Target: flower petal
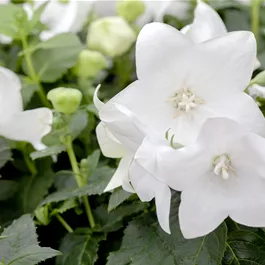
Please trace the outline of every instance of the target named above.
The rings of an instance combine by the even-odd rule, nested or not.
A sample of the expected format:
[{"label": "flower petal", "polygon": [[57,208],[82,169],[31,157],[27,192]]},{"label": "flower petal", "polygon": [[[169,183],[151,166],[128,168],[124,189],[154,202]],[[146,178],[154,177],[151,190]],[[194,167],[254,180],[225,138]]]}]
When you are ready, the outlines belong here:
[{"label": "flower petal", "polygon": [[123,146],[115,137],[104,124],[103,122],[100,122],[96,128],[96,133],[98,142],[100,146],[100,148],[104,156],[112,158],[119,158],[124,156],[125,152],[125,150]]},{"label": "flower petal", "polygon": [[52,110],[45,108],[40,108],[38,109],[30,110],[13,114],[11,118],[2,123],[0,127],[0,134],[6,138],[18,141],[25,141],[30,143],[38,150],[43,149],[45,146],[41,142],[42,137],[46,135],[51,131],[52,117]]},{"label": "flower petal", "polygon": [[[123,186],[123,189],[125,186],[125,190],[129,192],[134,192],[132,188],[129,189],[127,184],[126,183],[129,182],[128,176],[129,166],[131,162],[132,158],[132,156],[131,154],[127,154],[121,159],[118,167],[107,186],[104,191],[105,192],[111,191],[118,187]],[[122,184],[124,184],[125,182],[125,185]]]},{"label": "flower petal", "polygon": [[230,93],[230,94],[221,100],[217,99],[210,102],[205,106],[210,108],[216,112],[216,116],[227,117],[233,119],[244,126],[247,131],[256,133],[265,136],[265,121],[264,117],[262,113],[255,102],[251,97],[244,93],[233,93],[235,94]]},{"label": "flower petal", "polygon": [[169,220],[170,212],[171,192],[170,188],[166,185],[161,183],[160,187],[156,190],[155,199],[156,206],[156,210],[157,216],[159,223],[163,230],[169,234],[171,233],[170,230]]},{"label": "flower petal", "polygon": [[190,68],[190,74],[187,80],[187,87],[193,90],[196,95],[206,101],[217,98],[222,96],[223,98],[229,94],[236,92],[243,92],[247,86],[251,78],[256,58],[256,42],[254,36],[251,32],[238,31],[238,32],[229,33],[224,35],[199,44],[194,47],[196,51],[193,55],[193,64]]},{"label": "flower petal", "polygon": [[193,40],[194,42],[199,43],[222,35],[227,33],[227,30],[224,23],[218,14],[212,7],[201,1],[200,0],[195,9],[194,21],[191,25],[191,29],[186,33],[186,37],[187,36]]},{"label": "flower petal", "polygon": [[179,216],[180,226],[183,236],[188,239],[199,237],[206,235],[216,229],[228,215],[227,204],[228,202],[223,198],[223,194],[215,183],[211,182],[206,178],[206,182],[201,179],[193,183],[193,185],[183,191],[181,195],[181,201],[179,209]]},{"label": "flower petal", "polygon": [[[174,28],[168,25],[161,23],[156,22],[145,25],[141,31],[138,37],[136,45],[136,61],[137,75],[140,80],[148,77],[153,79],[156,74],[159,74],[159,76],[167,70],[167,72],[170,68],[174,69],[175,75],[179,76],[182,72],[183,64],[185,64],[185,59],[192,44],[184,35]],[[165,65],[167,66],[165,70]]]},{"label": "flower petal", "polygon": [[102,85],[98,85],[96,88],[96,89],[93,96],[93,102],[98,111],[100,111],[103,106],[105,105],[98,97],[98,92],[101,86]]},{"label": "flower petal", "polygon": [[21,84],[19,78],[13,72],[6,68],[2,67],[0,67],[0,110],[1,116],[0,120],[4,120],[6,119],[14,113],[19,112],[23,110],[23,104],[20,90],[21,88]]},{"label": "flower petal", "polygon": [[101,119],[108,127],[116,138],[123,144],[125,148],[131,152],[135,152],[138,148],[147,134],[152,131],[149,127],[145,126],[135,114],[122,105],[117,104],[113,104],[109,101],[101,110],[99,114]]}]

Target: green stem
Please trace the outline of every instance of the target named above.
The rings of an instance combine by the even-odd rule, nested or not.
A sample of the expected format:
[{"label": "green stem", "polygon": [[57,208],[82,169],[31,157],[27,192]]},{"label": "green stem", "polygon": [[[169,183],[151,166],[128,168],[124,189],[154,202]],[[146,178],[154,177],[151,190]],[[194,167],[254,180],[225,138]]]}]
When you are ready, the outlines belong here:
[{"label": "green stem", "polygon": [[[78,187],[84,187],[83,182],[81,174],[76,158],[73,148],[71,136],[69,134],[66,139],[66,143],[67,151],[72,168]],[[87,196],[83,196],[82,198],[85,208],[89,223],[90,223],[91,228],[93,228],[95,227],[95,223],[94,219],[89,202]]]},{"label": "green stem", "polygon": [[28,155],[28,153],[27,155],[24,151],[23,153],[24,159],[27,166],[32,176],[35,176],[37,174],[37,170],[35,165],[34,163]]},{"label": "green stem", "polygon": [[261,0],[251,0],[251,25],[252,31],[254,34],[256,38],[258,44],[259,38],[259,30],[260,14],[260,10]]},{"label": "green stem", "polygon": [[70,234],[71,232],[72,234],[73,230],[71,227],[64,219],[60,214],[55,214],[56,217],[59,221]]},{"label": "green stem", "polygon": [[21,38],[23,49],[25,52],[24,54],[29,74],[29,75],[32,80],[38,87],[38,88],[37,92],[41,101],[44,106],[50,108],[51,106],[51,105],[47,99],[46,96],[45,92],[42,86],[38,76],[34,68],[31,57],[31,53],[29,49],[28,44],[27,37],[24,35],[26,34],[21,34]]}]

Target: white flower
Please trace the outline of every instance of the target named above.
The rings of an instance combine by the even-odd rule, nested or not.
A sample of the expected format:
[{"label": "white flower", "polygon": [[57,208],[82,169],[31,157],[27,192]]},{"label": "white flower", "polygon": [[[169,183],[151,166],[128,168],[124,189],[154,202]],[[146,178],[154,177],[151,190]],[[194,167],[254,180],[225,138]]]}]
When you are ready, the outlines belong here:
[{"label": "white flower", "polygon": [[[137,24],[141,26],[153,20],[156,21],[162,21],[164,15],[167,14],[178,17],[180,19],[185,18],[190,5],[189,1],[169,0],[160,1],[154,0],[146,0],[144,1],[146,9],[145,13],[137,19]],[[96,0],[94,3],[94,10],[97,15],[104,16],[111,16],[116,15],[116,2],[118,1],[112,0],[107,1],[103,0]]]},{"label": "white flower", "polygon": [[[209,5],[200,0],[197,0],[197,5],[194,12],[194,18],[193,23],[184,27],[181,31],[184,34],[196,43],[198,43],[209,40],[227,33],[227,30],[225,25],[218,13]],[[260,67],[260,63],[257,58],[254,66],[254,70]]]},{"label": "white flower", "polygon": [[263,98],[264,100],[265,96],[265,87],[257,84],[255,84],[251,85],[248,89],[248,92],[250,96],[254,98],[256,100],[259,96],[259,98]]},{"label": "white flower", "polygon": [[196,44],[172,27],[161,23],[152,23],[145,26],[140,33],[136,45],[136,66],[138,79],[109,101],[125,106],[137,116],[141,117],[141,121],[163,135],[170,127],[176,139],[180,144],[187,144],[196,138],[202,124],[208,117],[228,117],[243,123],[251,131],[265,134],[265,121],[262,114],[251,97],[243,92],[250,80],[255,60],[256,50],[255,38],[251,32],[239,32],[229,33],[202,43]]},{"label": "white flower", "polygon": [[[170,147],[169,144],[159,140],[146,138],[143,144],[136,154],[135,158],[136,162],[132,164],[132,174],[136,176],[140,175],[162,179],[172,188],[176,190],[182,191],[179,212],[180,228],[185,238],[194,238],[206,235],[218,227],[228,216],[238,223],[248,226],[259,227],[265,227],[265,211],[263,210],[265,206],[265,139],[255,134],[249,133],[240,125],[236,122],[226,118],[213,118],[207,120],[202,127],[201,131],[196,141],[192,144],[176,150]],[[147,179],[144,184],[149,188]]]},{"label": "white flower", "polygon": [[30,110],[23,111],[23,104],[20,90],[21,88],[21,84],[19,78],[12,72],[8,69],[0,67],[0,102],[1,100],[0,109],[1,114],[0,121],[0,135],[12,140],[21,141],[25,141],[30,143],[38,150],[45,148],[45,145],[41,141],[42,137],[47,134],[51,131],[52,117],[52,111],[46,108],[41,108]]},{"label": "white flower", "polygon": [[[103,104],[97,97],[97,89],[94,96],[94,102],[99,111],[100,118],[102,120],[96,129],[98,141],[102,151],[105,156],[114,158],[117,157],[122,157],[119,166],[107,187],[106,187],[105,191],[109,191],[122,185],[124,190],[131,192],[136,192],[139,197],[142,201],[149,201],[155,198],[158,219],[161,226],[167,233],[170,233],[169,219],[171,192],[169,186],[161,180],[151,177],[133,174],[133,178],[129,178],[129,167],[137,150],[146,136],[151,135],[156,136],[156,133],[150,128],[146,126],[131,112],[123,106],[121,105],[109,103]],[[133,189],[132,188],[129,182],[131,182]]]},{"label": "white flower", "polygon": [[[81,31],[82,27],[88,18],[91,8],[93,1],[81,1],[71,0],[67,3],[63,3],[57,0],[50,0],[44,10],[42,14],[40,19],[43,24],[47,25],[49,29],[44,31],[40,35],[40,39],[44,41],[57,35],[58,34],[66,32],[71,32],[75,33]],[[34,0],[33,5],[29,4],[24,4],[24,8],[27,13],[31,17],[36,9],[47,1],[40,0]]]}]

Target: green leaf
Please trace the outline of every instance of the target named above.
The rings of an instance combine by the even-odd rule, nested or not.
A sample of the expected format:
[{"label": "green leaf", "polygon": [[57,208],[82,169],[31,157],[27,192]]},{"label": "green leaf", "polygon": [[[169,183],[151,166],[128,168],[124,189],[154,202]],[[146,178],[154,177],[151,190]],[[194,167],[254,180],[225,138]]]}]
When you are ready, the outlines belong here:
[{"label": "green leaf", "polygon": [[46,157],[49,156],[57,155],[62,152],[65,151],[66,151],[66,147],[63,145],[53,145],[55,146],[48,147],[42,150],[33,152],[30,155],[30,156],[32,159],[33,160],[40,158]]},{"label": "green leaf", "polygon": [[[23,8],[16,5],[11,4],[5,5],[1,4],[3,5],[0,5],[0,33],[9,36],[13,38],[13,39],[18,38],[19,29],[19,25],[21,28],[22,26],[26,21],[27,23],[27,16]],[[24,21],[22,22],[24,23],[19,23],[19,19],[21,19],[21,22]]]},{"label": "green leaf", "polygon": [[161,264],[166,265],[216,265],[220,264],[225,250],[226,237],[227,229],[224,223],[217,229],[209,235],[200,238],[189,240],[185,240],[182,235],[179,227],[176,200],[172,198],[172,203],[170,220],[171,224],[171,235],[169,235],[162,230],[154,217],[150,213],[131,222],[125,230],[120,250],[109,254],[107,265],[150,265],[157,265]]},{"label": "green leaf", "polygon": [[93,237],[89,235],[80,235],[75,232],[67,235],[62,241],[59,249],[63,254],[63,256],[58,257],[56,261],[56,265],[84,265],[82,264],[90,265],[94,264],[98,258],[97,252],[99,247],[99,242],[106,238],[103,236],[99,236],[93,235]]},{"label": "green leaf", "polygon": [[47,247],[41,247],[37,245],[32,245],[34,246],[29,246],[20,251],[13,256],[11,260],[6,264],[9,265],[35,265],[40,262],[45,260],[56,256],[61,254],[60,252]]},{"label": "green leaf", "polygon": [[228,234],[227,247],[223,261],[223,265],[265,265],[265,239],[263,233],[263,237],[258,234],[251,231],[243,230],[237,230],[239,231],[234,231]]},{"label": "green leaf", "polygon": [[[82,49],[82,45],[80,41],[76,35],[72,33],[62,33],[44,42],[39,43],[34,49],[36,50],[32,55],[32,59],[34,68],[39,76],[41,81],[51,83],[58,79],[67,72],[67,70],[74,66],[76,63],[78,55]],[[25,61],[23,64],[23,69],[28,75],[28,71]]]},{"label": "green leaf", "polygon": [[263,71],[258,74],[250,81],[250,85],[255,84],[262,85],[260,86],[265,86],[265,70]]},{"label": "green leaf", "polygon": [[9,180],[0,180],[0,201],[6,200],[10,198],[15,194],[18,189],[19,186],[17,182]]},{"label": "green leaf", "polygon": [[70,198],[72,199],[69,199],[65,201],[58,207],[52,210],[51,215],[54,215],[60,213],[58,214],[62,214],[67,211],[76,207],[77,205],[78,207],[78,204],[75,198]]},{"label": "green leaf", "polygon": [[126,200],[133,194],[126,191],[125,192],[122,188],[118,188],[114,190],[110,197],[110,198],[108,206],[108,211],[111,211],[121,204]]},{"label": "green leaf", "polygon": [[38,244],[37,239],[36,229],[35,229],[33,221],[30,215],[23,215],[23,216],[13,222],[10,226],[5,229],[1,235],[2,236],[6,236],[8,237],[0,241],[0,258],[5,260],[5,262],[9,262],[14,255],[19,252],[24,250],[26,247]]},{"label": "green leaf", "polygon": [[86,111],[80,111],[82,110],[75,112],[71,118],[69,125],[69,132],[72,137],[72,139],[75,139],[85,128],[87,124],[88,120],[87,113]]},{"label": "green leaf", "polygon": [[18,202],[20,203],[22,212],[25,213],[32,213],[47,194],[49,189],[53,183],[54,179],[54,173],[51,168],[51,159],[43,159],[38,161],[37,166],[38,174],[35,176],[25,176],[20,179],[20,188],[18,194]]},{"label": "green leaf", "polygon": [[95,171],[90,178],[89,177],[88,183],[85,187],[79,188],[77,188],[63,189],[57,192],[53,193],[52,193],[48,196],[42,201],[41,205],[44,205],[48,203],[57,202],[65,200],[72,198],[79,197],[86,195],[94,195],[98,194],[98,195],[102,194],[109,181],[113,174],[114,170],[108,167],[109,166],[103,166],[105,167],[97,168]]},{"label": "green leaf", "polygon": [[72,171],[62,170],[60,171],[58,171],[55,176],[55,182],[54,184],[57,190],[68,189],[72,189],[77,188],[77,186],[74,175]]},{"label": "green leaf", "polygon": [[145,210],[148,204],[143,203],[138,201],[131,204],[121,206],[109,213],[106,208],[103,205],[98,207],[93,213],[95,218],[100,226],[99,231],[104,232],[110,232],[115,231],[119,229],[123,226],[123,220],[125,217],[134,215]]},{"label": "green leaf", "polygon": [[11,152],[9,147],[6,141],[4,140],[6,139],[0,138],[0,168],[4,166],[5,163],[9,160],[10,160],[11,156]]}]

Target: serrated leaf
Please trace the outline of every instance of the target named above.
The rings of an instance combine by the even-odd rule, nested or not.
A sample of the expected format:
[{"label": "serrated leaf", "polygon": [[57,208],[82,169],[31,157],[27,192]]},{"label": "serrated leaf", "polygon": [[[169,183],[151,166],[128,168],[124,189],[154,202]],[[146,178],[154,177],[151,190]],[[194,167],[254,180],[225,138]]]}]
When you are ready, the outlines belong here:
[{"label": "serrated leaf", "polygon": [[87,124],[88,120],[87,113],[86,111],[80,111],[82,110],[75,112],[71,118],[69,125],[69,132],[72,137],[72,139],[75,139],[85,128]]},{"label": "serrated leaf", "polygon": [[151,214],[147,214],[131,222],[125,230],[120,251],[113,252],[109,255],[107,265],[144,265],[161,265],[215,265],[220,264],[225,251],[226,235],[227,229],[224,223],[212,233],[204,237],[190,240],[185,240],[181,233],[178,220],[176,200],[172,200],[171,214],[170,218],[171,224],[171,235],[169,235],[160,228],[156,220]]},{"label": "serrated leaf", "polygon": [[122,188],[118,188],[114,190],[110,197],[108,207],[108,211],[111,211],[121,204],[126,200],[133,194],[126,191],[125,192]]},{"label": "serrated leaf", "polygon": [[[50,39],[37,45],[34,49],[38,49],[32,54],[32,60],[34,68],[41,81],[51,83],[55,81],[61,77],[67,70],[75,65],[77,60],[78,55],[82,49],[82,45],[80,41],[76,35],[72,33],[61,33]],[[24,61],[23,66],[24,72],[28,73],[27,64]]]},{"label": "serrated leaf", "polygon": [[119,229],[123,226],[123,220],[125,217],[134,215],[137,213],[141,212],[146,209],[147,205],[147,204],[138,201],[131,204],[121,206],[109,213],[106,208],[107,207],[101,206],[100,206],[96,209],[93,212],[95,218],[100,226],[100,227],[99,231],[104,232],[110,232],[115,231]]},{"label": "serrated leaf", "polygon": [[33,221],[30,215],[23,215],[23,216],[13,222],[9,227],[5,228],[1,236],[6,236],[8,237],[0,241],[0,258],[5,260],[5,262],[9,262],[14,255],[19,252],[24,250],[26,247],[38,244],[37,239],[36,229],[35,229]]},{"label": "serrated leaf", "polygon": [[11,156],[11,152],[9,147],[6,141],[4,140],[6,139],[0,138],[0,168],[4,166],[5,163],[9,160],[10,160]]},{"label": "serrated leaf", "polygon": [[45,157],[50,156],[57,155],[62,152],[65,151],[66,151],[66,147],[63,145],[53,145],[55,146],[51,146],[39,151],[32,152],[30,155],[31,159],[34,160],[36,159]]},{"label": "serrated leaf", "polygon": [[66,236],[62,241],[59,249],[63,254],[63,256],[58,257],[56,261],[56,265],[84,265],[82,264],[93,265],[99,257],[97,253],[99,245],[99,242],[106,238],[103,236],[99,236],[93,235],[93,238],[89,235],[82,235],[75,233],[71,233]]},{"label": "serrated leaf", "polygon": [[56,256],[61,254],[60,252],[47,247],[41,247],[37,245],[32,245],[34,246],[29,246],[18,252],[17,252],[7,264],[8,265],[35,265],[42,261]]},{"label": "serrated leaf", "polygon": [[86,195],[94,195],[98,194],[98,195],[102,194],[105,188],[113,174],[114,170],[108,167],[109,166],[105,166],[95,170],[95,171],[90,178],[89,177],[88,183],[85,187],[79,188],[64,189],[57,192],[53,193],[48,196],[42,201],[41,205],[44,205],[48,203],[57,202],[65,200],[72,198],[79,197]]},{"label": "serrated leaf", "polygon": [[0,201],[6,200],[10,198],[15,194],[18,189],[19,186],[17,182],[9,180],[0,180]]},{"label": "serrated leaf", "polygon": [[223,261],[224,265],[265,265],[265,239],[256,233],[251,231],[243,230],[233,231],[233,232],[229,233],[227,243],[227,247]]},{"label": "serrated leaf", "polygon": [[64,189],[74,189],[78,187],[76,183],[74,175],[72,171],[62,170],[57,172],[56,173],[55,178],[55,182],[54,184],[56,188],[58,191]]},{"label": "serrated leaf", "polygon": [[86,177],[88,179],[92,173],[93,173],[97,166],[99,161],[100,156],[100,152],[97,148],[97,150],[93,150],[95,151],[90,155],[89,155],[85,161],[87,162],[85,163],[83,163],[82,166],[82,172]]},{"label": "serrated leaf", "polygon": [[73,199],[69,199],[65,201],[58,207],[52,210],[51,215],[54,215],[60,213],[58,214],[62,214],[67,211],[76,207],[77,205],[78,207],[78,204],[75,198]]},{"label": "serrated leaf", "polygon": [[35,176],[25,176],[20,179],[20,188],[18,194],[18,202],[20,203],[22,212],[25,213],[32,213],[47,194],[49,189],[53,183],[54,179],[54,173],[51,168],[52,164],[51,159],[43,159],[37,162],[37,166],[38,174]]}]

